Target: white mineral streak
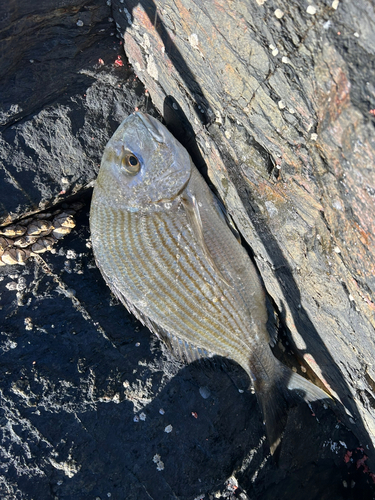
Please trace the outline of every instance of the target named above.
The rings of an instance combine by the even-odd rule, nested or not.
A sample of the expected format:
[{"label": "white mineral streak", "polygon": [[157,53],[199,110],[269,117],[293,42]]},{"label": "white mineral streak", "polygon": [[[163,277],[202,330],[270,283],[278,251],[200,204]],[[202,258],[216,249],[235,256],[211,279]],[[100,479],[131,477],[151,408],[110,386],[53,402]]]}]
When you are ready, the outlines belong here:
[{"label": "white mineral streak", "polygon": [[152,78],[157,81],[158,79],[158,70],[155,61],[154,57],[152,54],[148,54],[150,55],[146,56],[147,64],[147,71]]},{"label": "white mineral streak", "polygon": [[149,36],[147,33],[143,33],[143,40],[141,44],[145,51],[146,65],[146,70],[149,75],[156,81],[158,81],[158,69],[155,60],[154,56],[151,52],[152,48]]},{"label": "white mineral streak", "polygon": [[198,49],[198,46],[199,42],[198,37],[196,33],[192,33],[189,37],[189,42],[192,47],[196,49]]},{"label": "white mineral streak", "polygon": [[266,201],[265,204],[268,214],[269,212],[270,217],[272,217],[278,214],[278,211],[276,207],[272,201]]}]

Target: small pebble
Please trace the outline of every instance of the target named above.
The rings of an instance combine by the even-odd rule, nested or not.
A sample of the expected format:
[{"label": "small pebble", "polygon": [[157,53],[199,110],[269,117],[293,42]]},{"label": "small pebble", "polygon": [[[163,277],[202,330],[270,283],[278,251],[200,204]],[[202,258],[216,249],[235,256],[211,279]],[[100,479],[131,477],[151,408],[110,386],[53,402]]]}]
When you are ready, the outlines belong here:
[{"label": "small pebble", "polygon": [[160,414],[162,415],[166,414],[165,413],[164,409],[160,408],[159,411]]},{"label": "small pebble", "polygon": [[169,425],[165,427],[164,432],[168,433],[172,432],[173,427],[171,426],[173,425]]},{"label": "small pebble", "polygon": [[317,8],[315,6],[311,5],[309,5],[306,10],[307,13],[311,15],[315,15],[317,10]]},{"label": "small pebble", "polygon": [[284,12],[280,9],[276,9],[274,13],[275,17],[279,19],[280,19],[284,16]]},{"label": "small pebble", "polygon": [[71,259],[71,260],[76,258],[77,256],[76,252],[74,250],[70,249],[68,249],[66,253],[66,257],[67,259]]},{"label": "small pebble", "polygon": [[84,24],[82,20],[78,20],[76,24],[78,25],[76,26],[82,27]]},{"label": "small pebble", "polygon": [[207,399],[209,398],[211,394],[210,390],[206,387],[204,386],[199,388],[199,392],[202,397],[202,398]]},{"label": "small pebble", "polygon": [[164,468],[164,464],[161,460],[161,456],[159,454],[155,454],[153,458],[153,462],[157,465],[157,469],[158,471],[162,471]]},{"label": "small pebble", "polygon": [[142,412],[139,416],[140,420],[145,421],[146,419],[146,414]]},{"label": "small pebble", "polygon": [[337,10],[339,4],[339,0],[333,0],[332,5],[331,5],[334,10]]}]

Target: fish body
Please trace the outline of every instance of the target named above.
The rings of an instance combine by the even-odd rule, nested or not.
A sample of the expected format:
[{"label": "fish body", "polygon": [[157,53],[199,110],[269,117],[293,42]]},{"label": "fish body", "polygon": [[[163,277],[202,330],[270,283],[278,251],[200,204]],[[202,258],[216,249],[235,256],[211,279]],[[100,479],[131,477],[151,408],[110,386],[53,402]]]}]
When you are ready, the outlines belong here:
[{"label": "fish body", "polygon": [[127,307],[132,312],[180,354],[191,360],[196,355],[218,355],[231,358],[242,366],[251,378],[262,409],[272,453],[279,444],[285,422],[288,404],[301,393],[307,401],[329,397],[324,392],[283,365],[274,357],[269,345],[270,338],[266,328],[267,316],[264,293],[254,265],[226,223],[214,196],[184,148],[161,123],[148,115],[137,113],[126,118],[107,144],[93,194],[90,217],[91,238],[96,262],[110,288]]}]

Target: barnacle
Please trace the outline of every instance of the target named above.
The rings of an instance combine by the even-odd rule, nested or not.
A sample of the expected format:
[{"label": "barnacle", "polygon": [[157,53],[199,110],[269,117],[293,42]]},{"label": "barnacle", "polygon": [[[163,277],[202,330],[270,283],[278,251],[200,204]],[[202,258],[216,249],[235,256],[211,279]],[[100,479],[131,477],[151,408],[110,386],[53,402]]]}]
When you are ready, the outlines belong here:
[{"label": "barnacle", "polygon": [[53,212],[42,212],[21,220],[14,224],[2,227],[0,227],[0,266],[8,265],[25,264],[29,257],[35,255],[51,250],[56,242],[71,232],[75,225],[74,217],[75,213],[83,207],[83,203],[76,202],[69,205],[64,205],[64,209],[60,209]]}]

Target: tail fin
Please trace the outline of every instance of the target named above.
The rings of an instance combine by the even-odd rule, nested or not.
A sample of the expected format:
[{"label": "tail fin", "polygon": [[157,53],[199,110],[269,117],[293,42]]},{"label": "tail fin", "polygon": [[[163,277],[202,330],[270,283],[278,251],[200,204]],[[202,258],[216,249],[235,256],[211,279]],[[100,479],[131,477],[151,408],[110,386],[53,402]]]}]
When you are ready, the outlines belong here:
[{"label": "tail fin", "polygon": [[332,399],[328,394],[303,377],[294,372],[277,360],[275,359],[276,363],[274,380],[272,384],[265,384],[260,388],[256,388],[256,392],[262,409],[266,427],[266,431],[270,446],[271,454],[274,454],[280,444],[285,426],[289,407],[303,399],[308,402],[324,399]]}]

